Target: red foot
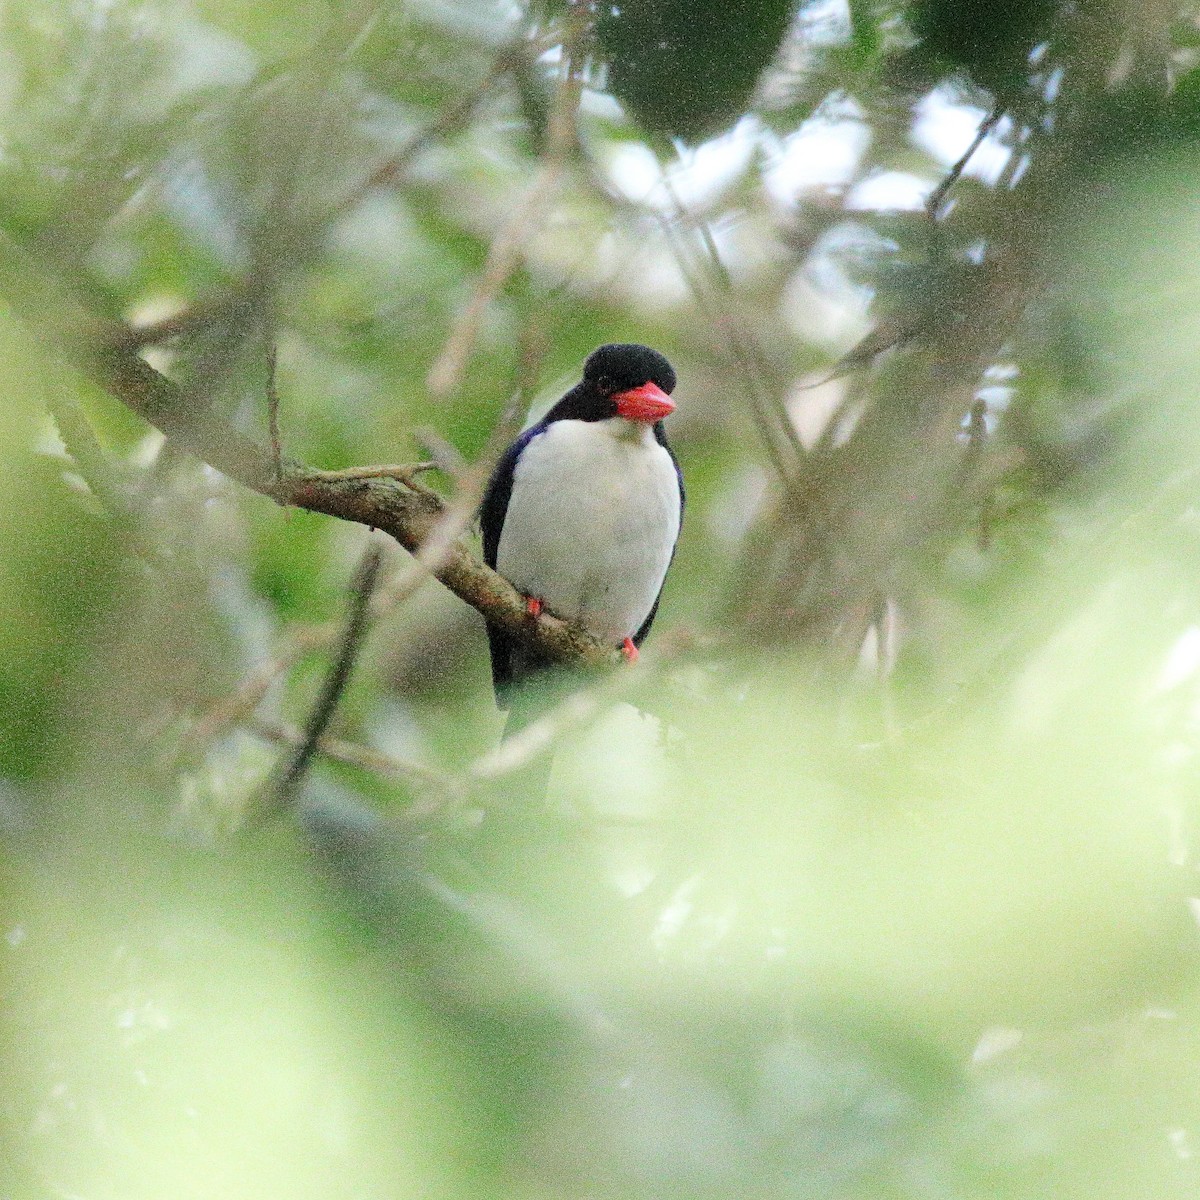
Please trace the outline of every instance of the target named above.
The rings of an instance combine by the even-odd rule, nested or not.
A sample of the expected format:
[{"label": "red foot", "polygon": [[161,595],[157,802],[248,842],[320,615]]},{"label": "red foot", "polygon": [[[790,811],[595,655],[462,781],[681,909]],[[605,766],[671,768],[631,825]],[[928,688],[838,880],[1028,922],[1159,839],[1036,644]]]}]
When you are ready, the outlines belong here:
[{"label": "red foot", "polygon": [[528,616],[535,619],[539,617],[544,610],[544,604],[542,600],[534,597],[526,597],[526,609]]},{"label": "red foot", "polygon": [[631,638],[625,638],[622,644],[621,649],[627,661],[631,665],[637,662],[639,657],[639,650],[633,642]]}]

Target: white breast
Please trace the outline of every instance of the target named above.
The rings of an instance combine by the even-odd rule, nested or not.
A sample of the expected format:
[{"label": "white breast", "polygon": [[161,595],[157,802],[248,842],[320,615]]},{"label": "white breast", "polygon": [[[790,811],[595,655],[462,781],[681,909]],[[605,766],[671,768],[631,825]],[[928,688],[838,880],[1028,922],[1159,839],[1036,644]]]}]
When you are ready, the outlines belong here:
[{"label": "white breast", "polygon": [[617,644],[637,631],[648,615],[662,586],[679,530],[681,510],[678,480],[670,454],[655,440],[650,426],[616,418],[604,422],[556,421],[528,445],[518,462],[497,555],[497,568],[522,592],[540,599],[556,614],[581,623],[599,638]]}]

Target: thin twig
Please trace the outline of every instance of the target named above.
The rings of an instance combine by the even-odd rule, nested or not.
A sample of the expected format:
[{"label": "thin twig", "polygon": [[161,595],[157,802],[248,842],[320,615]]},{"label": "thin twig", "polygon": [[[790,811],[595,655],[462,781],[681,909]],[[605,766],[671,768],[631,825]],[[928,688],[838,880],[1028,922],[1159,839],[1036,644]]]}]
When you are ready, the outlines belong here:
[{"label": "thin twig", "polygon": [[[816,389],[872,366],[879,356],[911,339],[917,331],[918,323],[907,324],[895,318],[885,316],[848,351],[844,354],[825,372],[812,381],[794,384],[796,390],[806,391]],[[836,423],[837,414],[833,413],[825,425],[824,432],[831,432]]]},{"label": "thin twig", "polygon": [[[401,781],[424,797],[393,816],[389,813],[389,823],[396,832],[402,832],[403,827],[469,804],[475,795],[486,796],[486,785],[499,775],[509,773],[503,762],[486,778],[470,775],[451,775],[410,760],[400,759],[356,742],[325,736],[318,742],[318,752],[327,759],[388,779]],[[578,822],[580,834],[595,833],[604,827],[648,827],[658,824],[659,818],[650,814],[621,812],[556,813],[557,820]],[[294,746],[303,735],[300,730],[285,723],[255,718],[248,726],[249,732],[269,742]]]},{"label": "thin twig", "polygon": [[563,41],[564,69],[548,124],[546,150],[534,181],[491,244],[480,278],[429,372],[426,383],[432,393],[445,397],[457,387],[475,344],[486,311],[521,262],[523,245],[538,227],[564,173],[568,154],[576,141],[575,119],[582,91],[581,46],[587,26],[581,7],[573,9]]},{"label": "thin twig", "polygon": [[[724,343],[729,344],[727,323],[725,317],[709,299],[704,283],[698,279],[670,218],[664,214],[656,213],[656,220],[700,311]],[[785,482],[791,478],[792,470],[784,454],[774,423],[759,401],[757,394],[751,390],[749,409],[760,438],[778,476]]]},{"label": "thin twig", "polygon": [[322,625],[294,627],[276,649],[274,655],[249,671],[232,693],[213,704],[200,715],[182,738],[177,756],[183,758],[199,752],[233,728],[249,719],[277,680],[307,654],[328,644],[336,634],[336,626],[333,622]]},{"label": "thin twig", "polygon": [[476,759],[466,769],[465,778],[468,782],[487,783],[520,771],[532,762],[545,756],[568,734],[590,722],[597,712],[618,701],[627,700],[651,712],[663,697],[666,672],[697,645],[690,630],[680,628],[658,638],[653,648],[643,652],[634,671],[618,671],[596,683],[570,692],[535,720],[524,726]]},{"label": "thin twig", "polygon": [[457,132],[465,126],[478,107],[510,68],[513,48],[500,53],[485,77],[476,88],[417,132],[393,155],[381,163],[363,180],[342,197],[331,215],[335,218],[354,210],[371,192],[392,184],[404,174],[422,153],[438,141]]},{"label": "thin twig", "polygon": [[[361,744],[326,735],[319,738],[316,744],[317,751],[326,758],[379,775],[401,780],[418,790],[432,792],[443,798],[461,799],[465,795],[463,781],[421,764],[397,758]],[[304,731],[285,723],[256,717],[247,726],[250,732],[269,741],[285,745],[298,746],[304,737]]]},{"label": "thin twig", "polygon": [[387,186],[397,181],[426,149],[464,128],[479,106],[494,89],[499,81],[514,70],[519,60],[534,62],[556,42],[553,36],[517,40],[501,48],[485,76],[474,89],[417,132],[391,156],[382,162],[363,180],[340,199],[331,216],[335,218],[351,211],[373,191]]},{"label": "thin twig", "polygon": [[[964,465],[965,473],[973,473],[984,449],[988,434],[986,417],[987,413],[987,402],[978,397],[972,405],[968,419],[967,430],[967,447]],[[990,548],[993,511],[992,494],[990,489],[984,496],[980,504],[979,520],[977,535],[977,548],[984,553]]]},{"label": "thin twig", "polygon": [[382,591],[378,601],[381,608],[391,609],[409,597],[424,581],[428,573],[436,573],[457,540],[475,518],[482,495],[496,461],[515,433],[535,391],[545,345],[535,332],[537,322],[530,321],[522,330],[518,359],[516,385],[513,395],[494,426],[482,451],[469,467],[463,467],[455,474],[456,492],[440,521],[407,568]]},{"label": "thin twig", "polygon": [[380,548],[372,542],[362,557],[351,587],[351,603],[342,635],[330,670],[304,728],[303,735],[292,752],[264,786],[252,809],[250,822],[255,825],[290,806],[300,789],[312,760],[335,712],[360,651],[369,622],[369,603],[374,591],[382,558]]},{"label": "thin twig", "polygon": [[415,493],[440,501],[439,494],[421,483],[415,476],[439,468],[439,464],[433,461],[424,461],[410,464],[373,465],[322,471],[316,473],[317,478],[327,482],[347,482],[359,480],[387,479],[399,482]]},{"label": "thin twig", "polygon": [[452,479],[457,479],[466,468],[466,460],[454,444],[433,426],[423,425],[412,429],[412,436],[422,451],[426,453],[437,469]]},{"label": "thin twig", "polygon": [[968,452],[971,457],[978,455],[982,450],[987,437],[987,402],[978,397],[973,403],[968,417],[967,428],[967,440]]},{"label": "thin twig", "polygon": [[603,705],[605,698],[598,690],[581,690],[570,694],[548,713],[527,725],[475,761],[468,770],[470,778],[480,781],[489,781],[514,773],[536,759],[542,758],[563,735],[588,723]]},{"label": "thin twig", "polygon": [[267,379],[266,392],[268,419],[269,442],[275,469],[276,480],[282,480],[283,474],[281,441],[278,416],[279,404],[276,375],[277,361],[277,349],[273,343],[267,353]]},{"label": "thin twig", "polygon": [[[763,386],[761,376],[765,364],[761,348],[752,334],[743,327],[730,303],[726,308],[725,319],[731,352],[744,376],[753,404],[759,406],[783,437],[793,459],[793,470],[797,469],[807,455],[794,423],[781,398],[779,387]],[[708,223],[687,210],[668,181],[663,180],[674,203],[679,218],[692,226],[698,233],[717,281],[717,292],[731,302],[735,294],[735,287]]]},{"label": "thin twig", "polygon": [[950,190],[957,181],[973,156],[1004,115],[1004,106],[997,105],[982,121],[974,137],[964,153],[952,166],[947,174],[929,195],[925,208],[926,213],[930,220],[936,222],[943,202]]},{"label": "thin twig", "polygon": [[427,387],[436,396],[445,397],[456,388],[465,369],[487,310],[520,263],[522,245],[533,231],[560,175],[560,165],[552,162],[540,170],[533,184],[519,203],[508,223],[493,240],[482,272],[470,297],[451,330],[450,334],[427,376]]},{"label": "thin twig", "polygon": [[45,390],[45,402],[76,472],[91,493],[116,523],[129,548],[151,567],[162,568],[168,563],[170,556],[151,536],[141,520],[139,478],[121,469],[125,464],[113,462],[104,450],[80,405],[70,398],[58,381],[51,381]]}]

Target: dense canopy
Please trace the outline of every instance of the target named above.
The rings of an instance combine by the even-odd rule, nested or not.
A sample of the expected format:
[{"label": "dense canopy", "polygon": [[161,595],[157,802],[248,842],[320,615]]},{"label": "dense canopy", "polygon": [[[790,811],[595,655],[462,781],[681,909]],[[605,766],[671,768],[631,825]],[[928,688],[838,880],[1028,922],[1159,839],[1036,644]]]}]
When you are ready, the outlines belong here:
[{"label": "dense canopy", "polygon": [[[1200,5],[1179,3],[908,0],[38,0],[0,5],[0,1057],[0,1195],[7,1197],[565,1197],[910,1200],[1195,1197],[1200,1179],[1200,943],[1196,837],[1200,795]],[[687,517],[655,625],[638,664],[553,616],[531,621],[521,595],[482,563],[474,514],[504,445],[578,380],[587,354],[610,341],[654,346],[678,374],[668,431],[687,480]],[[484,618],[563,665],[546,683],[539,718],[506,739],[491,689]]]}]

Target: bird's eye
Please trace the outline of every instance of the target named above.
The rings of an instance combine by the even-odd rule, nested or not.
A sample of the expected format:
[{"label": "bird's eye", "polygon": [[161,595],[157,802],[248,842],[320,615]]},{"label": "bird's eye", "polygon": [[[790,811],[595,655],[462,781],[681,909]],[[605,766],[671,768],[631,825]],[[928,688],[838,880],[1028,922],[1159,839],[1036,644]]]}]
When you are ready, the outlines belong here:
[{"label": "bird's eye", "polygon": [[608,392],[614,390],[615,385],[612,377],[605,375],[601,375],[596,382],[599,389],[604,392]]}]

